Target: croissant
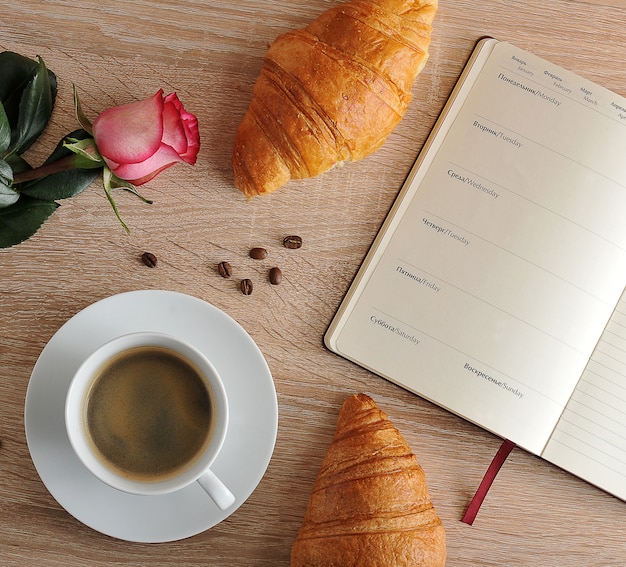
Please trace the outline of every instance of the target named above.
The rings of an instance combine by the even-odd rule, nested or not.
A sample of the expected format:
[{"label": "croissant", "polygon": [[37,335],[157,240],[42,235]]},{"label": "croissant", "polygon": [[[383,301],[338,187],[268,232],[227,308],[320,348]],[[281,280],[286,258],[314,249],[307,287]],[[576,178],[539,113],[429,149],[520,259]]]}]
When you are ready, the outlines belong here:
[{"label": "croissant", "polygon": [[315,482],[302,525],[291,551],[291,567],[439,567],[445,565],[446,555],[444,528],[430,500],[424,473],[403,437],[370,397],[364,394],[358,394],[347,399],[341,409],[335,434]]},{"label": "croissant", "polygon": [[413,82],[427,61],[432,22],[437,8],[437,0],[354,0],[329,9],[307,27],[279,36],[269,48],[260,74],[254,86],[252,101],[236,133],[232,158],[235,186],[249,198],[272,192],[290,180],[313,177],[345,161],[357,161],[378,149],[404,115],[410,101]]}]

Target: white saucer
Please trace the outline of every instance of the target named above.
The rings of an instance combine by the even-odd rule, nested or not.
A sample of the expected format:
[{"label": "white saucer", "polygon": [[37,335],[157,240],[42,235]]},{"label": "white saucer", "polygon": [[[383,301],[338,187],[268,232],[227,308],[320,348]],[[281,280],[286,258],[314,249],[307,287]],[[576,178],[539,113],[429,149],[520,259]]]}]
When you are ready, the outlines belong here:
[{"label": "white saucer", "polygon": [[[275,388],[267,363],[254,341],[238,323],[217,308],[199,299],[176,292],[149,290],[124,293],[101,300],[75,315],[58,330],[43,350],[33,370],[27,392],[25,408],[26,437],[33,462],[43,482],[54,498],[75,518],[99,532],[124,540],[151,543],[179,540],[202,532],[221,522],[243,504],[252,493],[265,473],[273,452],[277,432],[278,412]],[[66,392],[73,374],[83,359],[99,345],[121,334],[143,330],[160,331],[183,338],[207,355],[222,377],[231,407],[229,427],[224,446],[212,468],[236,496],[236,503],[226,511],[220,510],[197,483],[170,495],[158,496],[139,496],[126,494],[109,487],[97,479],[80,463],[69,443],[64,426],[64,408]]]}]

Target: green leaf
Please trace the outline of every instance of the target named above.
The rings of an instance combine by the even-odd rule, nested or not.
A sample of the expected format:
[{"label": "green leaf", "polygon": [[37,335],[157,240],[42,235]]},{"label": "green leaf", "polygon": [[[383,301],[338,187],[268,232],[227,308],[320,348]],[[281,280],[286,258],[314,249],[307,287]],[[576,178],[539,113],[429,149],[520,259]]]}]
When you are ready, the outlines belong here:
[{"label": "green leaf", "polygon": [[[37,180],[27,183],[20,187],[21,193],[33,197],[52,201],[72,197],[79,194],[89,186],[101,172],[101,168],[95,169],[73,169],[52,174]],[[60,142],[44,164],[49,164],[73,153],[64,146],[66,138],[80,140],[88,138],[88,133],[81,129],[73,132]]]},{"label": "green leaf", "polygon": [[20,156],[16,154],[12,154],[6,157],[6,161],[12,168],[14,175],[23,171],[30,169],[32,169],[30,165]]},{"label": "green leaf", "polygon": [[126,232],[130,235],[130,230],[121,217],[119,210],[115,201],[112,194],[112,183],[114,179],[118,179],[106,165],[103,171],[103,185],[106,196],[118,220]]},{"label": "green leaf", "polygon": [[135,186],[129,182],[118,177],[109,169],[108,172],[110,176],[109,187],[113,189],[120,188],[125,190],[131,193],[136,196],[140,199],[147,204],[151,204],[154,202],[148,199],[139,193],[139,192]]},{"label": "green leaf", "polygon": [[100,173],[100,169],[74,169],[53,174],[30,183],[20,193],[42,199],[53,200],[69,198],[78,195],[88,187],[97,178]]},{"label": "green leaf", "polygon": [[13,170],[11,166],[7,161],[0,159],[0,183],[5,183],[8,185],[12,184],[13,180]]},{"label": "green leaf", "polygon": [[82,128],[90,134],[93,135],[92,123],[90,121],[86,116],[83,111],[78,95],[77,90],[75,85],[73,85],[74,101],[75,111],[77,119]]},{"label": "green leaf", "polygon": [[81,159],[76,159],[76,167],[89,168],[104,167],[104,160],[100,154],[93,138],[87,138],[80,140],[73,138],[67,138],[68,141],[63,143],[64,147],[72,152]]},{"label": "green leaf", "polygon": [[20,195],[8,185],[4,184],[0,181],[0,210],[7,207],[12,205],[18,201]]},{"label": "green leaf", "polygon": [[19,244],[35,234],[48,217],[59,207],[57,203],[35,199],[23,195],[16,203],[8,207],[0,209],[0,248],[5,248]]},{"label": "green leaf", "polygon": [[24,90],[20,101],[17,125],[13,131],[13,140],[10,148],[12,152],[20,154],[27,150],[45,129],[51,116],[53,108],[53,100],[48,72],[42,59],[39,57],[39,64],[33,77]]},{"label": "green leaf", "polygon": [[19,199],[19,193],[12,187],[13,179],[13,171],[10,165],[5,160],[0,160],[0,209],[11,205]]},{"label": "green leaf", "polygon": [[[19,113],[19,105],[24,91],[36,72],[39,66],[37,62],[14,52],[5,51],[0,53],[0,87],[0,101],[3,105],[11,125],[15,128],[17,125]],[[53,106],[55,101],[57,92],[57,84],[56,77],[52,71],[48,70],[48,75]]]},{"label": "green leaf", "polygon": [[4,154],[10,145],[11,137],[11,129],[10,124],[8,118],[4,109],[4,105],[0,101],[0,159]]}]

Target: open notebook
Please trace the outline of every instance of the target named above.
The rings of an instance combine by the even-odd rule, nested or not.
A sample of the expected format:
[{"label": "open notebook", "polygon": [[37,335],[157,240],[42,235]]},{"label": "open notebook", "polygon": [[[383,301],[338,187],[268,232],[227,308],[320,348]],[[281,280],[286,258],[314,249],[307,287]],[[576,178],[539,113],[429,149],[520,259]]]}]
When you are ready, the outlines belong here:
[{"label": "open notebook", "polygon": [[626,500],[626,296],[622,296],[626,285],[626,99],[508,43],[489,39],[479,42],[445,108],[415,164],[325,336],[325,344],[331,350]]}]

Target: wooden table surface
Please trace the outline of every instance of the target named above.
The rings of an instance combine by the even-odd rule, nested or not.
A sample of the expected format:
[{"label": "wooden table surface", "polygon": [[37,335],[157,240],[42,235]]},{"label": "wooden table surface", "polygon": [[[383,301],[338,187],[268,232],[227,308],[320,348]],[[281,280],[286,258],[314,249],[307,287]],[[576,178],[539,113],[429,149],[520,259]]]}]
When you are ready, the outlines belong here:
[{"label": "wooden table surface", "polygon": [[[323,334],[478,38],[488,34],[514,43],[626,96],[625,35],[626,3],[621,0],[442,0],[435,22],[430,60],[414,87],[414,98],[404,119],[377,154],[310,180],[292,183],[272,196],[246,201],[233,185],[230,158],[235,131],[247,107],[267,46],[278,34],[303,25],[337,2],[333,0],[239,0],[233,3],[199,0],[1,0],[0,49],[43,58],[60,82],[52,123],[26,157],[33,163],[42,161],[59,139],[76,127],[72,104],[72,83],[76,84],[86,115],[93,117],[108,107],[148,97],[161,88],[177,92],[188,109],[199,117],[202,147],[196,167],[178,165],[161,174],[143,190],[155,203],[149,207],[128,194],[119,194],[117,203],[132,232],[128,236],[117,223],[97,181],[78,197],[65,202],[32,240],[0,253],[0,567],[39,566],[288,566],[291,546],[299,528],[313,482],[334,431],[339,407],[347,396],[362,391],[371,394],[405,436],[426,471],[431,496],[447,529],[448,566],[604,566],[626,564],[626,504],[522,450],[515,450],[502,469],[472,528],[460,520],[501,440],[327,351],[322,344]],[[154,544],[134,543],[108,537],[80,523],[57,503],[44,486],[33,465],[26,442],[23,413],[27,387],[33,366],[45,345],[63,323],[91,303],[119,292],[157,288],[182,292],[210,302],[239,322],[261,348],[273,375],[279,404],[279,426],[274,454],[264,477],[249,499],[227,519],[209,530],[178,542]],[[242,296],[235,279],[221,279],[214,268],[224,259],[256,283],[253,295]],[[283,269],[284,281],[279,287],[267,285],[265,271],[270,261]],[[280,243],[286,234],[300,234],[305,244],[299,251],[287,251]],[[252,246],[266,246],[271,256],[265,263],[247,256]],[[144,250],[158,256],[158,267],[149,269],[138,260]]]}]

